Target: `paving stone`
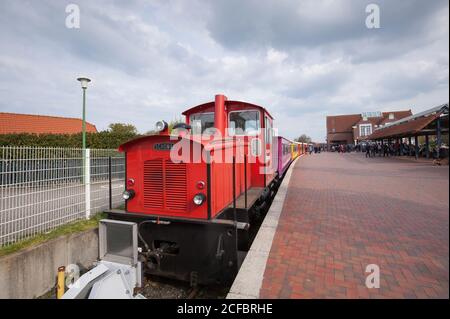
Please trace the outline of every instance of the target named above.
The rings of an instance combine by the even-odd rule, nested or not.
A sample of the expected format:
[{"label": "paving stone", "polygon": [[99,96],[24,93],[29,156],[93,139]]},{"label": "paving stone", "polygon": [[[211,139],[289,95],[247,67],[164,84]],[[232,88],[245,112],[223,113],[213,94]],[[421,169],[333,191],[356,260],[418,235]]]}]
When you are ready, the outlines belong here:
[{"label": "paving stone", "polygon": [[[360,153],[323,153],[300,157],[293,169],[288,189],[268,259],[259,298],[449,298],[449,166],[433,166],[428,163],[392,158],[366,158]],[[381,287],[369,289],[365,286],[366,268],[370,264],[376,264],[380,267]]]}]

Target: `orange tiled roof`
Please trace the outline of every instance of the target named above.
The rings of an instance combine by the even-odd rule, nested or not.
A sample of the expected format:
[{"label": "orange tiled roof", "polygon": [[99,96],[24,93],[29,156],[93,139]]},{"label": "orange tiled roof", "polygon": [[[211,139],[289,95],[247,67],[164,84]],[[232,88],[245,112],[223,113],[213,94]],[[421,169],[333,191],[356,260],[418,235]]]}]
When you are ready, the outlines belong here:
[{"label": "orange tiled roof", "polygon": [[[70,118],[51,116],[26,114],[8,113],[0,112],[0,134],[28,133],[41,134],[75,134],[82,131],[82,119]],[[86,132],[97,132],[96,126],[86,121]]]},{"label": "orange tiled roof", "polygon": [[[406,110],[408,111],[399,111],[389,112],[385,112],[381,113],[383,114],[382,120],[377,123],[377,125],[384,125],[404,118],[410,116],[412,116],[412,111],[410,110]],[[394,115],[394,118],[392,119],[389,118],[390,113]]]},{"label": "orange tiled roof", "polygon": [[398,125],[394,125],[374,131],[371,135],[366,138],[371,139],[377,139],[382,138],[393,137],[397,136],[400,137],[412,135],[419,132],[421,130],[433,121],[440,116],[440,113],[437,114],[420,118],[413,121],[409,121]]}]

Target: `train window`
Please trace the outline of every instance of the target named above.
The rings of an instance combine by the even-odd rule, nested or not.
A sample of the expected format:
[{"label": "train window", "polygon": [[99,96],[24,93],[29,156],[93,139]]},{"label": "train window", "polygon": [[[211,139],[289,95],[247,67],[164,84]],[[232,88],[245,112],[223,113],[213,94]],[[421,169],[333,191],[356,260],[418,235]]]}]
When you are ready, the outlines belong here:
[{"label": "train window", "polygon": [[268,117],[266,115],[265,120],[265,134],[266,144],[272,144],[273,140],[273,132],[272,125]]},{"label": "train window", "polygon": [[237,135],[258,135],[260,127],[259,112],[257,111],[233,111],[229,113],[229,124],[228,131],[230,136]]},{"label": "train window", "polygon": [[283,155],[288,155],[286,154],[290,153],[289,146],[290,145],[283,144]]},{"label": "train window", "polygon": [[203,134],[206,130],[210,128],[214,128],[214,113],[210,112],[211,113],[202,113],[192,114],[190,117],[190,124],[192,128],[191,131],[192,134]]}]

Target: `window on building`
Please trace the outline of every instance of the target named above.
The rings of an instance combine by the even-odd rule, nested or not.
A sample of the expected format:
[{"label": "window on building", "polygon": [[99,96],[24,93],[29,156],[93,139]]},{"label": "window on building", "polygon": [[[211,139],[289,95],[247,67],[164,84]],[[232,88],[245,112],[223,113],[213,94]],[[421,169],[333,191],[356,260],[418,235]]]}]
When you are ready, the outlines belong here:
[{"label": "window on building", "polygon": [[234,111],[229,113],[229,128],[228,128],[230,136],[237,135],[256,135],[259,131],[260,126],[259,113],[258,111]]},{"label": "window on building", "polygon": [[389,116],[389,120],[394,120],[395,118],[394,113],[390,113]]},{"label": "window on building", "polygon": [[360,124],[359,126],[360,136],[368,136],[372,134],[372,124]]}]

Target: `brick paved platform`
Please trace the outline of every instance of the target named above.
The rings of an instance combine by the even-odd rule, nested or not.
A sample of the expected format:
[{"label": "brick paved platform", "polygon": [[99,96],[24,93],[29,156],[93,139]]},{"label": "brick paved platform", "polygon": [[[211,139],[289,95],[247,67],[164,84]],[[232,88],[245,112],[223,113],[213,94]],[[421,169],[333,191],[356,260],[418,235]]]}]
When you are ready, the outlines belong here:
[{"label": "brick paved platform", "polygon": [[[391,158],[375,158],[367,159],[360,153],[345,154],[323,153],[300,158],[293,169],[288,191],[268,260],[260,293],[260,298],[449,298],[449,168]],[[377,264],[380,268],[380,288],[368,289],[365,285],[366,276],[365,269],[368,264]]]}]

